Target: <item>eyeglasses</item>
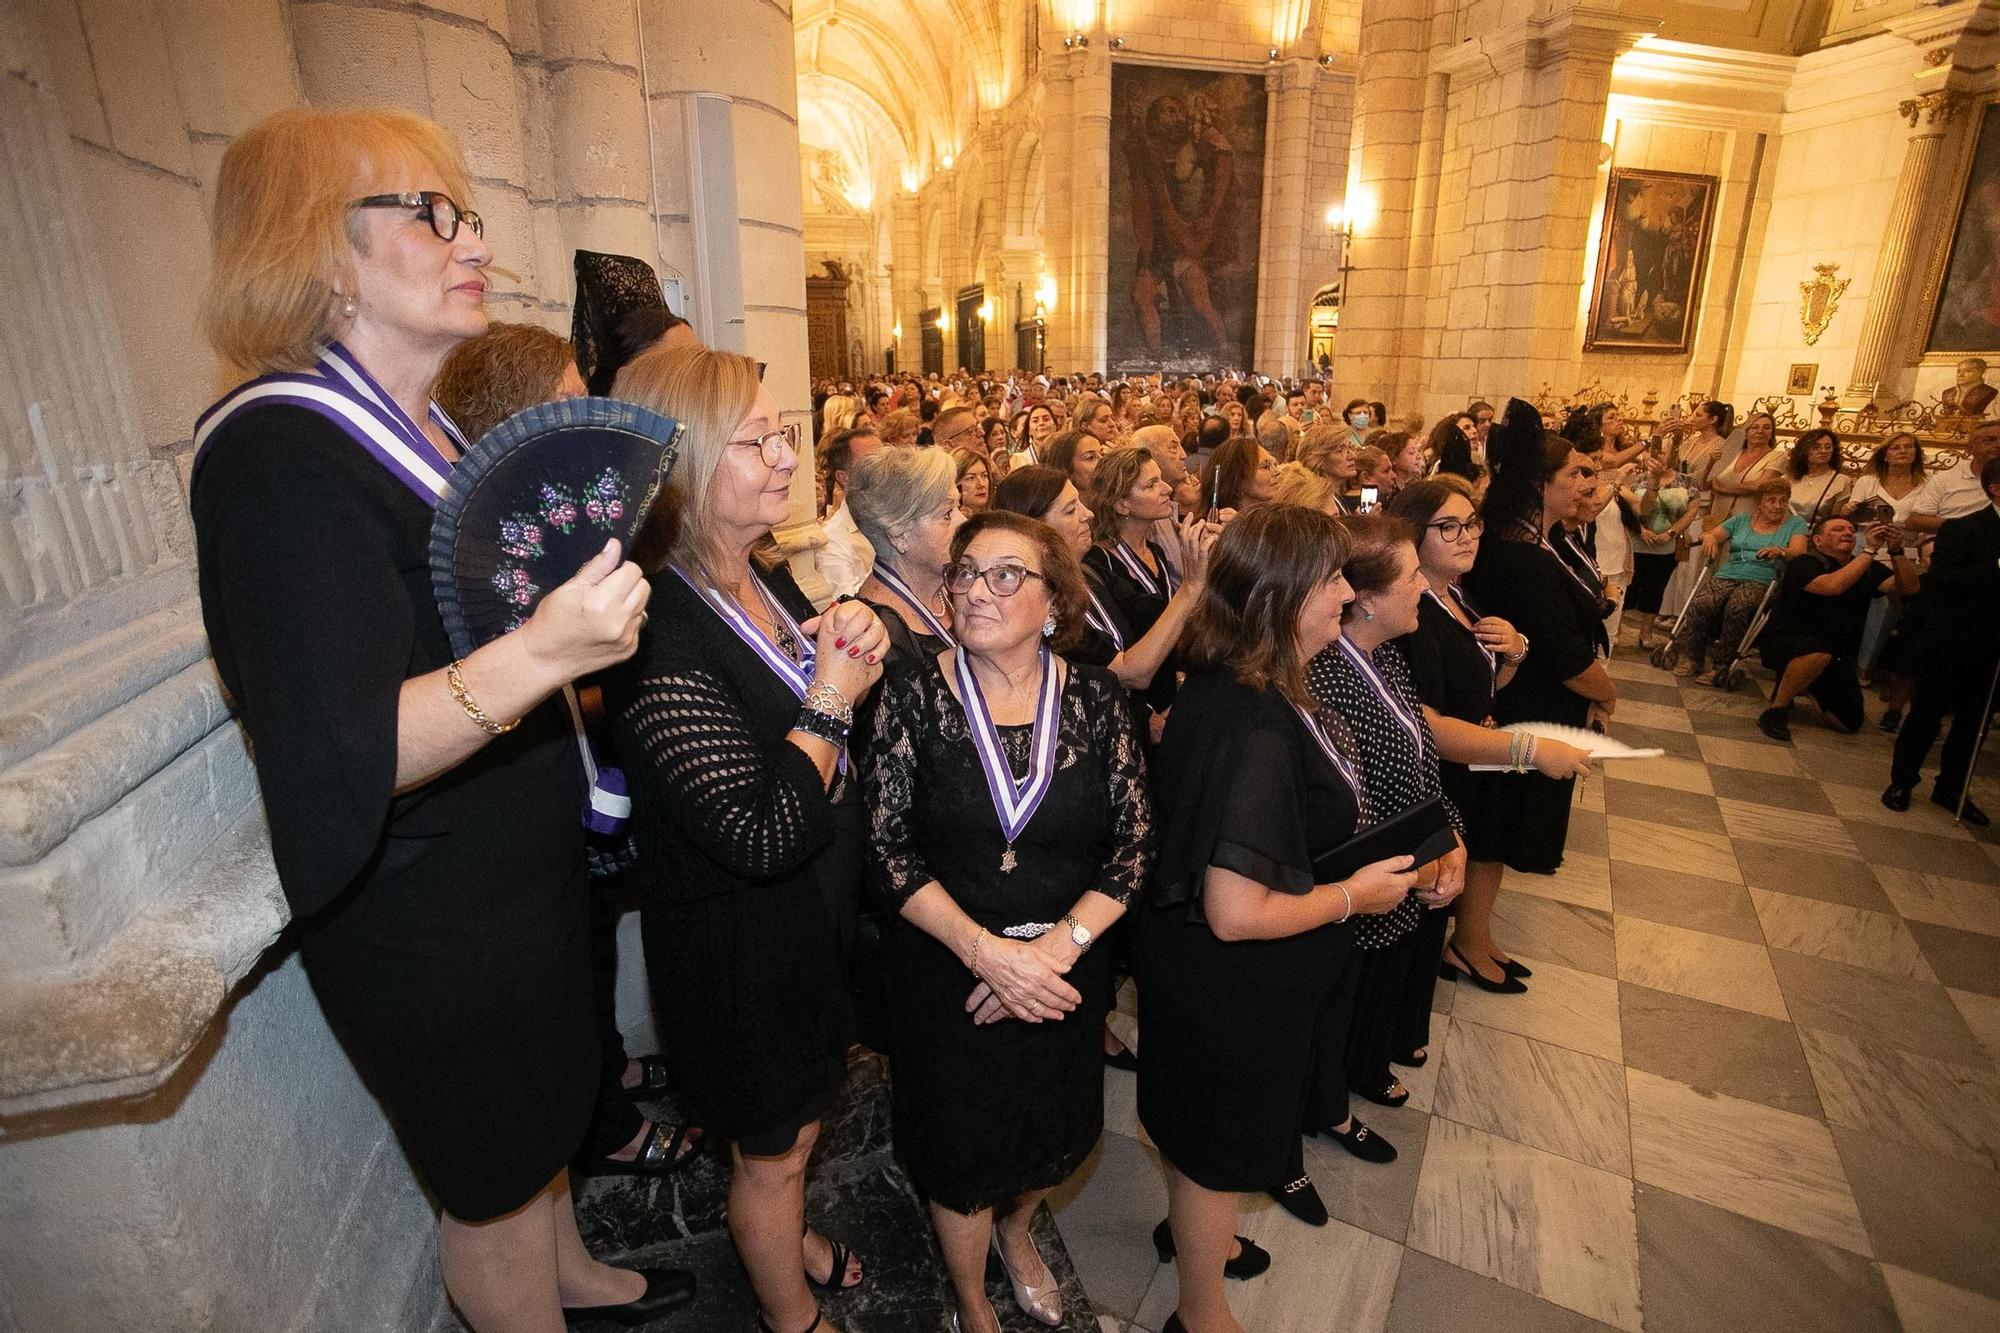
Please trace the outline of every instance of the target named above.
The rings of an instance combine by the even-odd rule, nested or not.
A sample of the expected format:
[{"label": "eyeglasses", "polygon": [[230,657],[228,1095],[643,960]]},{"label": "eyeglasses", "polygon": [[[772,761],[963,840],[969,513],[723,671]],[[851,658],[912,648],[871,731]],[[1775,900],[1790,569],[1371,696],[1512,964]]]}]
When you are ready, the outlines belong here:
[{"label": "eyeglasses", "polygon": [[1438,520],[1425,524],[1426,528],[1436,530],[1441,538],[1448,543],[1457,542],[1464,534],[1476,537],[1482,533],[1484,526],[1483,519],[1476,516],[1465,520],[1453,519]]},{"label": "eyeglasses", "polygon": [[982,571],[967,561],[945,567],[944,583],[948,592],[955,595],[968,595],[976,582],[983,579],[991,593],[997,598],[1009,598],[1018,593],[1029,579],[1046,579],[1044,575],[1021,566],[1009,564],[994,565]]},{"label": "eyeglasses", "polygon": [[483,220],[477,212],[462,208],[445,193],[438,191],[422,191],[374,195],[354,201],[351,208],[384,208],[407,207],[421,210],[418,216],[428,221],[435,235],[446,243],[455,240],[461,221],[470,226],[475,236],[483,238]]},{"label": "eyeglasses", "polygon": [[789,447],[796,458],[797,451],[796,437],[797,431],[796,425],[788,425],[749,439],[729,441],[732,445],[758,448],[763,465],[774,468],[782,464],[786,451]]}]

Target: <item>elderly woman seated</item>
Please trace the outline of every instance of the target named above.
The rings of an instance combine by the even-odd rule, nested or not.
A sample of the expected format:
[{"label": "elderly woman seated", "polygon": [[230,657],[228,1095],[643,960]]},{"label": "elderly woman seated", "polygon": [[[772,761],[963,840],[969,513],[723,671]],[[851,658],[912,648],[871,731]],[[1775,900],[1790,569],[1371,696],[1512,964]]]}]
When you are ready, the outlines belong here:
[{"label": "elderly woman seated", "polygon": [[1702,537],[1703,550],[1713,565],[1713,575],[1694,593],[1674,639],[1676,677],[1694,677],[1711,649],[1721,644],[1709,683],[1723,684],[1751,620],[1776,577],[1777,562],[1806,553],[1806,524],[1790,511],[1791,485],[1784,477],[1770,477],[1758,485],[1752,510],[1735,513]]}]

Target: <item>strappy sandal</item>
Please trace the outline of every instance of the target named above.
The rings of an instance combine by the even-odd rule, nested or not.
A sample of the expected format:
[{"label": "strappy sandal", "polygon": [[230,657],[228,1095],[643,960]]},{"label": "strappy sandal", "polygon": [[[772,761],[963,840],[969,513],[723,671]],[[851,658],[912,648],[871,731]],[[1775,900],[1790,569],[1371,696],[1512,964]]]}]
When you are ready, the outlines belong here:
[{"label": "strappy sandal", "polygon": [[671,1134],[662,1133],[665,1127],[658,1121],[648,1121],[649,1126],[632,1160],[627,1161],[606,1155],[592,1160],[582,1168],[587,1175],[629,1175],[662,1176],[673,1174],[685,1168],[701,1155],[706,1141],[696,1125],[682,1124],[671,1126]]},{"label": "strappy sandal", "polygon": [[[817,1278],[807,1269],[804,1274],[809,1284],[823,1291],[834,1293],[852,1290],[862,1285],[868,1277],[864,1263],[852,1284],[842,1281],[845,1275],[849,1258],[855,1257],[848,1247],[830,1238],[822,1236],[829,1248],[832,1259],[827,1279],[823,1280]],[[808,1223],[803,1234],[809,1235],[811,1229]],[[810,1328],[804,1333],[811,1333]]]},{"label": "strappy sandal", "polygon": [[669,1069],[664,1059],[651,1055],[632,1057],[640,1068],[640,1081],[629,1088],[620,1083],[618,1095],[629,1100],[656,1100],[672,1090]]},{"label": "strappy sandal", "polygon": [[[824,1321],[824,1313],[816,1309],[815,1320],[801,1333],[812,1333],[819,1328]],[[758,1318],[758,1323],[761,1333],[778,1333],[764,1319],[760,1311]]]}]

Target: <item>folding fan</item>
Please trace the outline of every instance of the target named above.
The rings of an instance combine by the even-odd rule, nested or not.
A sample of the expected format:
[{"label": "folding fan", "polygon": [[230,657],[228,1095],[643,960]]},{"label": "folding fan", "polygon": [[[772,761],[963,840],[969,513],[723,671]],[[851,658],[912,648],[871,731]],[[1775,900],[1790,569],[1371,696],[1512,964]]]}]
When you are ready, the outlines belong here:
[{"label": "folding fan", "polygon": [[611,399],[582,397],[535,405],[493,427],[454,467],[435,511],[430,552],[433,586],[453,652],[461,657],[525,622],[543,595],[571,578],[614,537],[627,553],[677,460],[679,425],[671,419],[634,404]]},{"label": "folding fan", "polygon": [[[1586,751],[1592,760],[1657,758],[1664,755],[1664,749],[1633,747],[1606,734],[1571,725],[1548,722],[1529,722],[1510,725],[1506,730],[1556,741]],[[1507,771],[1508,765],[1474,764],[1467,766],[1473,771]]]}]

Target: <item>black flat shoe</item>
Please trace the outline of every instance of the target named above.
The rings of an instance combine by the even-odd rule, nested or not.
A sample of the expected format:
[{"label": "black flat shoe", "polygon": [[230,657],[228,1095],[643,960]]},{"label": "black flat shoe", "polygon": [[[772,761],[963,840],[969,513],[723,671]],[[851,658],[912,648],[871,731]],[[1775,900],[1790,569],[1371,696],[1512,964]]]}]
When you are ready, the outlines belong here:
[{"label": "black flat shoe", "polygon": [[696,1290],[696,1278],[691,1272],[670,1268],[638,1270],[646,1281],[646,1289],[639,1298],[623,1304],[591,1307],[565,1307],[562,1312],[566,1324],[595,1320],[630,1326],[637,1326],[652,1322],[693,1300]]},{"label": "black flat shoe", "polygon": [[1894,707],[1885,710],[1878,723],[1879,729],[1885,733],[1893,735],[1898,732],[1902,719],[1902,713],[1900,709]]},{"label": "black flat shoe", "polygon": [[1346,1132],[1330,1127],[1321,1128],[1313,1131],[1337,1142],[1350,1153],[1364,1161],[1375,1164],[1386,1164],[1397,1159],[1398,1153],[1395,1146],[1370,1129],[1356,1117],[1350,1117],[1350,1127]]},{"label": "black flat shoe", "polygon": [[[1226,1262],[1224,1268],[1224,1278],[1243,1280],[1259,1276],[1271,1267],[1271,1255],[1246,1237],[1237,1234],[1235,1238],[1241,1252]],[[1164,1264],[1175,1261],[1176,1249],[1169,1222],[1163,1219],[1154,1230],[1152,1238],[1160,1262]]]},{"label": "black flat shoe", "polygon": [[1187,1333],[1185,1326],[1180,1319],[1177,1310],[1169,1315],[1162,1328],[1162,1333]]},{"label": "black flat shoe", "polygon": [[1446,948],[1446,958],[1458,960],[1456,965],[1448,961],[1440,964],[1440,977],[1453,980],[1468,980],[1482,989],[1492,993],[1507,994],[1524,993],[1527,988],[1518,976],[1504,975],[1500,982],[1490,981],[1479,974],[1453,945]]},{"label": "black flat shoe", "polygon": [[671,1091],[671,1082],[667,1062],[656,1056],[647,1055],[634,1057],[641,1070],[640,1082],[630,1087],[620,1086],[617,1095],[632,1100],[656,1100]]},{"label": "black flat shoe", "polygon": [[[1965,802],[1962,817],[1964,823],[1969,826],[1978,827],[1989,827],[1990,819],[1983,810],[1968,798]],[[1949,811],[1957,811],[1958,797],[1945,798],[1934,792],[1930,799],[1935,804]]]},{"label": "black flat shoe", "polygon": [[1428,1060],[1428,1050],[1420,1055],[1413,1052],[1407,1052],[1399,1056],[1391,1057],[1390,1063],[1397,1066],[1414,1069],[1424,1067]]},{"label": "black flat shoe", "polygon": [[608,1155],[577,1164],[579,1171],[586,1176],[611,1175],[662,1176],[677,1172],[690,1164],[701,1155],[705,1140],[696,1127],[687,1124],[671,1126],[671,1134],[664,1132],[668,1127],[649,1121],[649,1126],[633,1159],[628,1162]]},{"label": "black flat shoe", "polygon": [[1792,739],[1788,718],[1788,709],[1773,707],[1765,710],[1757,717],[1756,724],[1761,733],[1776,741],[1790,743]]},{"label": "black flat shoe", "polygon": [[1909,809],[1912,793],[1911,788],[1892,784],[1881,795],[1881,804],[1892,811],[1904,812]]},{"label": "black flat shoe", "polygon": [[1410,1091],[1405,1087],[1399,1094],[1391,1093],[1386,1089],[1375,1091],[1364,1089],[1353,1089],[1356,1094],[1375,1104],[1391,1108],[1400,1107],[1409,1101]]},{"label": "black flat shoe", "polygon": [[1137,1053],[1123,1046],[1116,1052],[1106,1052],[1103,1056],[1104,1067],[1136,1073],[1139,1067]]},{"label": "black flat shoe", "polygon": [[1288,1212],[1305,1224],[1316,1227],[1325,1225],[1329,1219],[1329,1213],[1309,1176],[1302,1176],[1287,1184],[1266,1192]]}]

